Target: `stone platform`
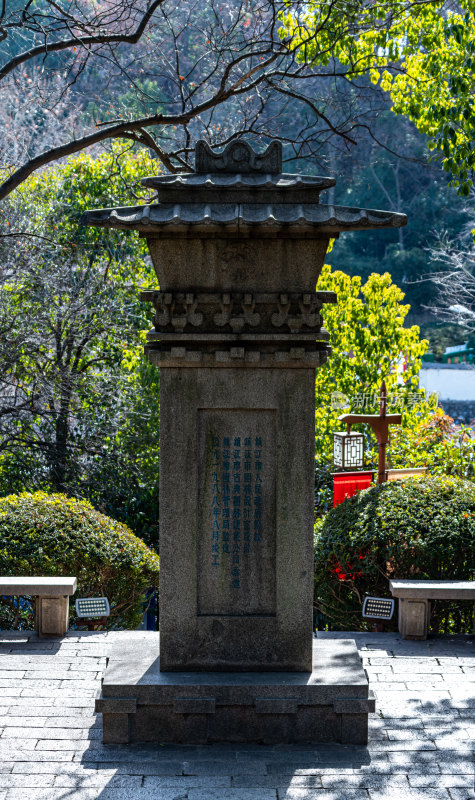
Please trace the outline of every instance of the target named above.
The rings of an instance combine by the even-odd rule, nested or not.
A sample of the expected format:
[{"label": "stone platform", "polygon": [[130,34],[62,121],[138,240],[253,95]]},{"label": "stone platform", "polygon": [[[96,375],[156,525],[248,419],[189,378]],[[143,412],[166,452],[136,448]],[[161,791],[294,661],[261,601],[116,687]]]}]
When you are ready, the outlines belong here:
[{"label": "stone platform", "polygon": [[160,672],[159,634],[151,634],[146,646],[141,643],[139,655],[135,642],[120,642],[112,648],[103,681],[101,697],[96,700],[96,710],[103,714],[103,743],[120,744],[135,742],[172,742],[186,744],[205,744],[219,742],[282,744],[301,742],[338,742],[344,744],[366,744],[368,740],[368,713],[374,711],[374,702],[354,639],[314,641],[313,672]]},{"label": "stone platform", "polygon": [[102,715],[94,715],[94,701],[112,646],[147,648],[150,631],[77,632],[72,630],[62,639],[39,639],[35,632],[0,632],[0,800],[470,800],[474,800],[475,696],[475,636],[447,636],[407,642],[398,633],[318,633],[322,639],[354,638],[376,696],[376,713],[369,715],[369,745],[315,744],[264,745],[254,744],[218,744],[210,745],[102,744]]}]

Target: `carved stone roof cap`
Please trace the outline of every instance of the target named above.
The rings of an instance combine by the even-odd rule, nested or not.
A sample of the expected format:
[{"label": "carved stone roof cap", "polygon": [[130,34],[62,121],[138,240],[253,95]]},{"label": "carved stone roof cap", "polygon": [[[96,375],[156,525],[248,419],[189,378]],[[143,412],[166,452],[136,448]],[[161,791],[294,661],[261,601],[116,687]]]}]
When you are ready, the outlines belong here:
[{"label": "carved stone roof cap", "polygon": [[280,142],[272,142],[263,154],[256,153],[247,142],[240,140],[232,141],[221,153],[216,153],[203,141],[198,141],[195,150],[195,172],[149,177],[142,181],[143,185],[158,190],[159,202],[172,203],[185,202],[240,203],[318,203],[320,192],[334,185],[334,178],[282,173],[282,146]]},{"label": "carved stone roof cap", "polygon": [[335,180],[331,178],[295,174],[251,173],[222,174],[218,173],[191,173],[187,174],[167,175],[144,178],[142,184],[158,191],[159,202],[170,203],[184,202],[189,203],[201,203],[205,202],[218,203],[318,203],[320,192],[335,184]]},{"label": "carved stone roof cap", "polygon": [[295,237],[325,234],[336,236],[338,231],[387,227],[399,227],[407,223],[406,215],[385,211],[325,205],[319,204],[319,193],[336,183],[333,178],[282,173],[282,144],[273,141],[262,154],[256,153],[247,142],[238,139],[232,142],[221,152],[214,152],[203,140],[197,143],[195,151],[196,172],[145,178],[141,183],[158,191],[158,199],[148,205],[90,211],[83,215],[82,221],[86,224],[126,229],[137,229],[145,234],[165,232],[169,235],[214,235],[221,231],[239,231],[239,235],[253,235],[252,230],[262,235]]},{"label": "carved stone roof cap", "polygon": [[168,187],[190,189],[197,187],[201,189],[213,186],[221,188],[242,188],[255,187],[269,189],[283,189],[296,186],[301,187],[310,187],[316,189],[326,188],[335,185],[335,179],[330,177],[310,176],[298,174],[282,173],[278,174],[264,173],[249,174],[245,173],[226,174],[206,173],[180,173],[178,174],[170,174],[148,177],[142,180],[142,185],[164,189]]}]

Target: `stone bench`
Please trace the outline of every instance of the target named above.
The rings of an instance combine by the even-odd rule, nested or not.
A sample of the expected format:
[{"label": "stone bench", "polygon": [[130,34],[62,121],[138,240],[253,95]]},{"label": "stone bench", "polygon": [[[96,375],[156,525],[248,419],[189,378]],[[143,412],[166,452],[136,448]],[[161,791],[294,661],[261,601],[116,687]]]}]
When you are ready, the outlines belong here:
[{"label": "stone bench", "polygon": [[40,637],[61,636],[65,635],[69,626],[69,597],[75,593],[77,586],[77,581],[75,577],[24,577],[20,576],[8,577],[0,576],[0,595],[19,596],[23,595],[34,596],[36,600],[36,629]]},{"label": "stone bench", "polygon": [[430,617],[430,601],[441,599],[455,600],[459,599],[475,601],[475,581],[425,580],[390,580],[389,585],[393,596],[399,598],[399,607],[398,628],[404,639],[423,640],[427,639]]}]

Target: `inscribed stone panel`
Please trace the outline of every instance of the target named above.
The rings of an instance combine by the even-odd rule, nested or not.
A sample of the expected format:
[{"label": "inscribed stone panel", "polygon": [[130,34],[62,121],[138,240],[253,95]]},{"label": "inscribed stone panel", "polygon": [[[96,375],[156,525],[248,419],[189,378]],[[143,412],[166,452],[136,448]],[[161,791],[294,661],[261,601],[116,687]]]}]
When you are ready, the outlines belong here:
[{"label": "inscribed stone panel", "polygon": [[262,615],[276,615],[276,512],[275,508],[276,456],[275,410],[235,409],[199,409],[198,414],[199,454],[198,461],[199,479],[198,516],[198,615],[239,616]]}]

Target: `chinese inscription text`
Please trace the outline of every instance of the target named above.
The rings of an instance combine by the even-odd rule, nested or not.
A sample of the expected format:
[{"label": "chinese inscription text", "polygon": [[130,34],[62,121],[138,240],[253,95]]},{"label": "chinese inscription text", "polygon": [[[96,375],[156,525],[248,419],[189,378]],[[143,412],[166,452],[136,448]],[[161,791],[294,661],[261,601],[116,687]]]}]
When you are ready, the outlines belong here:
[{"label": "chinese inscription text", "polygon": [[253,545],[261,542],[264,534],[263,527],[262,491],[263,473],[263,440],[261,436],[222,436],[212,435],[212,522],[211,551],[212,565],[217,567],[226,562],[231,564],[231,585],[233,589],[239,589],[241,584],[244,556],[250,556]]}]

